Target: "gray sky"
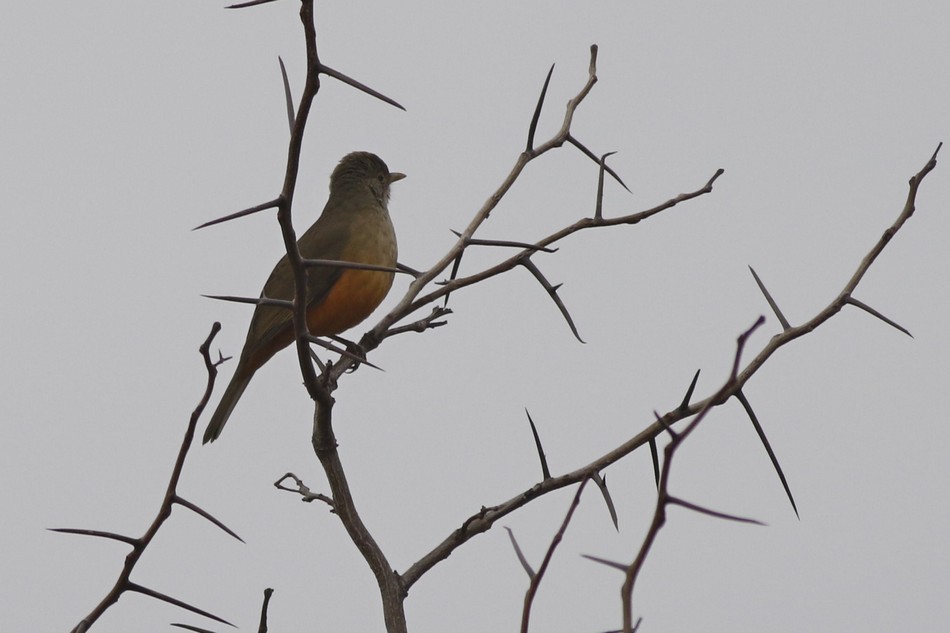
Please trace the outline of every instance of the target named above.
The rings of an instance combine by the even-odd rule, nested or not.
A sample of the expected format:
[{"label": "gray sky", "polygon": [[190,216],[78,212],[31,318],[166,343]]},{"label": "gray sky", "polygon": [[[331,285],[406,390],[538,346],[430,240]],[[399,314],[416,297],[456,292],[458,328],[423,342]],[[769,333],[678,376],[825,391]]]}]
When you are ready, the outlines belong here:
[{"label": "gray sky", "polygon": [[[574,134],[596,152],[619,151],[611,160],[634,194],[608,183],[604,214],[628,214],[701,186],[720,166],[726,170],[712,194],[636,226],[582,233],[536,261],[561,292],[587,344],[578,344],[541,288],[523,270],[452,295],[449,325],[432,333],[393,338],[371,356],[386,372],[363,369],[342,381],[335,412],[343,460],[364,519],[398,570],[406,568],[480,507],[516,496],[540,477],[524,407],[532,411],[555,474],[583,465],[678,403],[695,369],[703,369],[696,396],[709,396],[726,377],[737,335],[768,309],[746,268],[754,265],[793,324],[809,319],[836,295],[905,201],[908,179],[950,135],[950,10],[941,2],[865,3],[482,2],[321,3],[316,10],[322,60],[402,102],[405,114],[328,79],[314,106],[294,214],[301,230],[320,212],[333,164],[351,149],[370,149],[410,177],[394,186],[391,207],[404,264],[423,269],[436,260],[508,172],[520,151],[545,72],[557,62],[538,138],[558,129],[566,102],[585,82],[589,44],[599,44],[599,81],[575,118]],[[128,551],[117,543],[53,534],[46,527],[85,527],[141,535],[159,504],[183,430],[206,380],[197,348],[216,319],[224,325],[216,343],[225,354],[239,354],[250,313],[248,307],[205,300],[199,294],[256,294],[283,249],[275,220],[267,215],[193,233],[193,225],[272,198],[280,188],[288,137],[277,57],[285,58],[296,95],[303,84],[303,42],[295,1],[229,13],[213,2],[108,2],[11,4],[0,21],[0,197],[5,204],[0,344],[1,620],[15,631],[67,631],[103,597]],[[950,375],[948,252],[950,181],[947,152],[920,190],[917,212],[875,264],[855,295],[911,330],[913,340],[852,308],[775,355],[745,388],[790,479],[802,516],[796,520],[749,422],[734,402],[716,411],[682,449],[674,468],[672,492],[696,503],[765,521],[769,527],[741,526],[673,509],[641,576],[634,600],[644,631],[943,631],[949,627],[948,426],[940,403]],[[264,587],[273,587],[272,631],[383,630],[374,581],[334,516],[270,485],[287,470],[326,491],[309,443],[311,409],[291,353],[282,353],[256,376],[219,443],[192,452],[179,490],[237,531],[249,544],[233,542],[205,521],[178,508],[134,574],[135,581],[201,606],[253,631]],[[649,454],[642,450],[606,472],[621,519],[615,532],[596,489],[589,489],[537,596],[533,630],[596,631],[620,626],[619,573],[581,558],[581,553],[630,562],[648,525],[655,498]],[[471,541],[414,586],[406,606],[412,631],[517,631],[526,579],[501,526]],[[532,241],[593,211],[597,168],[566,147],[532,164],[483,228],[481,237]],[[568,489],[507,517],[530,561],[537,566],[570,501]],[[98,623],[96,631],[161,631],[171,622],[209,623],[134,594],[125,597]],[[772,315],[748,347],[755,354],[779,328]],[[466,255],[466,271],[498,260],[498,252]],[[406,290],[401,278],[373,322]],[[233,368],[224,366],[214,402]]]}]

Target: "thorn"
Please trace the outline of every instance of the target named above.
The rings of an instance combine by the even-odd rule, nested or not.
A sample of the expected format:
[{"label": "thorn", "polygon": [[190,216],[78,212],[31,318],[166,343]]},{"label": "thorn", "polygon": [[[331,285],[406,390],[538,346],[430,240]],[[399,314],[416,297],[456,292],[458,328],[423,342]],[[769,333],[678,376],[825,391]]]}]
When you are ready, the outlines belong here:
[{"label": "thorn", "polygon": [[542,447],[541,441],[535,425],[530,415],[529,411],[525,408],[526,413],[534,439],[541,465],[543,478],[545,480],[550,479],[551,475],[546,461],[546,457]]},{"label": "thorn", "polygon": [[866,304],[848,295],[845,300],[848,303],[863,310],[902,332],[912,338],[914,337],[908,330],[880,313]]},{"label": "thorn", "polygon": [[581,556],[587,559],[607,566],[624,572],[628,571],[628,565],[613,561],[589,555],[583,554]]},{"label": "thorn", "polygon": [[529,153],[533,151],[535,135],[539,119],[549,84],[555,65],[552,64],[547,74],[535,109],[530,123],[528,137],[525,151]]},{"label": "thorn", "polygon": [[533,262],[528,258],[524,258],[519,263],[530,271],[542,285],[556,304],[562,315],[565,319],[574,335],[580,343],[585,343],[579,334],[571,316],[557,293],[557,289],[561,287],[562,283],[556,286],[552,286]]},{"label": "thorn", "polygon": [[192,229],[194,231],[214,225],[232,220],[272,208],[278,208],[282,201],[278,198],[244,210],[206,222]]},{"label": "thorn", "polygon": [[535,573],[533,569],[527,561],[517,542],[512,530],[506,526],[503,527],[508,533],[512,544],[518,559],[528,575],[530,579],[534,579]]},{"label": "thorn", "polygon": [[738,522],[766,526],[763,522],[757,520],[719,512],[693,504],[672,496],[667,496],[667,501],[672,504],[680,506],[709,516]]},{"label": "thorn", "polygon": [[768,291],[753,268],[750,265],[749,268],[760,290],[764,295],[767,301],[778,319],[784,330],[788,331],[791,327],[789,323],[784,316]]},{"label": "thorn", "polygon": [[285,65],[281,57],[278,57],[284,90],[290,134],[291,132],[292,135],[295,121],[295,117],[293,101],[290,85]]},{"label": "thorn", "polygon": [[619,526],[618,519],[615,507],[606,485],[606,477],[601,478],[600,474],[595,472],[590,477],[598,486],[601,491],[608,509],[610,516],[616,530],[619,532]]},{"label": "thorn", "polygon": [[651,454],[655,479],[657,490],[659,490],[660,480],[660,469],[657,446],[655,438],[651,438],[649,441],[649,445]]},{"label": "thorn", "polygon": [[690,401],[696,387],[701,370],[698,369],[695,373],[682,402],[681,403],[678,409],[681,410],[688,410]]},{"label": "thorn", "polygon": [[191,510],[209,521],[224,531],[228,534],[242,543],[245,543],[242,538],[209,513],[196,505],[175,494],[173,501]]},{"label": "thorn", "polygon": [[394,100],[371,88],[331,68],[321,64],[320,68],[320,72],[336,79],[346,84],[402,110],[406,112],[406,108]]},{"label": "thorn", "polygon": [[791,492],[785,476],[772,448],[749,402],[740,388],[734,395],[742,405],[750,419],[761,441],[767,452],[773,466],[780,479],[787,496],[792,506],[797,518],[800,518],[795,501]]}]

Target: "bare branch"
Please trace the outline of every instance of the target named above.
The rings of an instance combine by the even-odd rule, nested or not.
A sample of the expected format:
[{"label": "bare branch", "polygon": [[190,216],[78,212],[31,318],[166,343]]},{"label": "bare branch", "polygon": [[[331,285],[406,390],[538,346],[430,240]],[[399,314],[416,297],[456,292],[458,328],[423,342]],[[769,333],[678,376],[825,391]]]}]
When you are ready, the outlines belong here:
[{"label": "bare branch", "polygon": [[384,338],[408,332],[416,332],[420,333],[425,331],[446,325],[448,321],[438,321],[439,318],[452,314],[452,310],[444,307],[434,306],[428,316],[409,324],[403,326],[391,328],[385,332]]},{"label": "bare branch", "polygon": [[[553,557],[554,552],[562,540],[575,511],[579,504],[580,498],[588,480],[586,478],[580,485],[572,500],[571,504],[565,517],[550,544],[537,574],[528,574],[531,579],[525,597],[522,618],[521,633],[527,633],[532,605],[535,596],[542,580]],[[515,538],[509,529],[513,543]]]},{"label": "bare branch", "polygon": [[[107,536],[132,544],[132,551],[126,556],[123,567],[113,587],[94,609],[73,629],[73,633],[86,632],[125,591],[136,591],[150,595],[223,623],[229,624],[224,620],[181,602],[136,585],[129,580],[132,572],[141,557],[171,513],[173,504],[178,501],[177,488],[186,457],[192,443],[197,422],[211,396],[217,374],[217,363],[211,360],[210,347],[214,338],[220,330],[220,323],[215,321],[208,336],[199,348],[208,376],[204,392],[198,404],[191,414],[163,500],[152,523],[141,538],[132,540],[117,535]],[[108,533],[94,533],[90,530],[87,534],[105,537]],[[82,533],[78,531],[65,529],[57,529],[61,532]]]},{"label": "bare branch", "polygon": [[[632,608],[632,595],[636,580],[651,548],[666,521],[666,507],[672,502],[668,490],[669,480],[673,459],[677,449],[710,412],[718,398],[726,397],[732,391],[737,379],[739,365],[746,342],[753,332],[764,323],[764,318],[760,316],[753,325],[738,337],[732,368],[728,378],[716,395],[698,414],[682,433],[672,439],[664,451],[664,458],[654,515],[650,526],[636,557],[626,570],[624,583],[621,592],[622,601],[623,631],[627,633],[632,632],[633,623]],[[713,513],[697,506],[689,506],[698,511]],[[686,503],[677,499],[676,503],[683,505]],[[726,518],[727,515],[716,515]]]},{"label": "bare branch", "polygon": [[274,592],[273,588],[266,588],[264,591],[263,600],[261,610],[261,615],[259,624],[258,633],[268,633],[267,616],[269,603]]},{"label": "bare branch", "polygon": [[[288,472],[275,482],[274,485],[277,489],[285,491],[297,493],[302,497],[301,501],[309,503],[315,500],[324,502],[332,509],[334,505],[333,500],[328,496],[318,493],[313,493],[309,487],[304,484],[302,480],[292,473]],[[282,484],[287,479],[292,479],[295,483],[296,487],[293,489]]]},{"label": "bare branch", "polygon": [[[529,243],[509,240],[488,240],[484,239],[468,238],[465,244],[475,246],[487,246],[510,247],[519,248],[531,251],[538,251],[548,253],[554,253],[559,250],[556,248],[550,248],[538,246]],[[461,239],[463,237],[460,232],[452,230],[451,232]]]}]

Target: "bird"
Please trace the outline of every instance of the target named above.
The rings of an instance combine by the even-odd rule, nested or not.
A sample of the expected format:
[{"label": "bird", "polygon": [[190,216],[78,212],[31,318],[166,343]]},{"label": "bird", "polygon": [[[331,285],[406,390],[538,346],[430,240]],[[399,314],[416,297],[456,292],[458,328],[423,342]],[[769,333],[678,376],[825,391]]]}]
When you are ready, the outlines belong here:
[{"label": "bird", "polygon": [[[297,241],[298,250],[304,259],[339,260],[390,267],[396,267],[398,248],[394,229],[388,210],[391,184],[406,177],[404,173],[390,172],[385,162],[372,152],[351,152],[342,158],[331,174],[328,200],[319,218]],[[392,286],[394,273],[386,271],[372,271],[328,266],[310,267],[307,282],[306,318],[310,334],[317,336],[336,335],[362,322],[380,305]],[[243,350],[232,377],[202,437],[205,444],[216,440],[256,371],[277,353],[295,340],[291,310],[282,307],[258,304],[252,316]],[[261,298],[292,300],[294,296],[294,278],[286,254],[275,266],[261,292]]]}]

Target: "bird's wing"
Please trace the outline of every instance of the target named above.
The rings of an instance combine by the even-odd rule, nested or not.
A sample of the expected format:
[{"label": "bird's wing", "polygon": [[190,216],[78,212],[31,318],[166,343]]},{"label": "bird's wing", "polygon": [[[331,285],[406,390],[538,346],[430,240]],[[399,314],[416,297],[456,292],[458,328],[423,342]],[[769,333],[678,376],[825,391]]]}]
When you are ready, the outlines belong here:
[{"label": "bird's wing", "polygon": [[[340,259],[343,248],[350,238],[350,222],[326,222],[324,215],[310,227],[298,241],[298,247],[304,259]],[[253,355],[255,350],[265,348],[278,337],[287,337],[287,329],[292,329],[292,315],[290,310],[280,307],[259,305],[254,312],[245,345],[244,355]],[[285,254],[273,270],[264,286],[261,296],[274,299],[292,300],[294,295],[293,274]],[[332,267],[310,267],[308,282],[308,306],[323,300],[345,269]]]}]

